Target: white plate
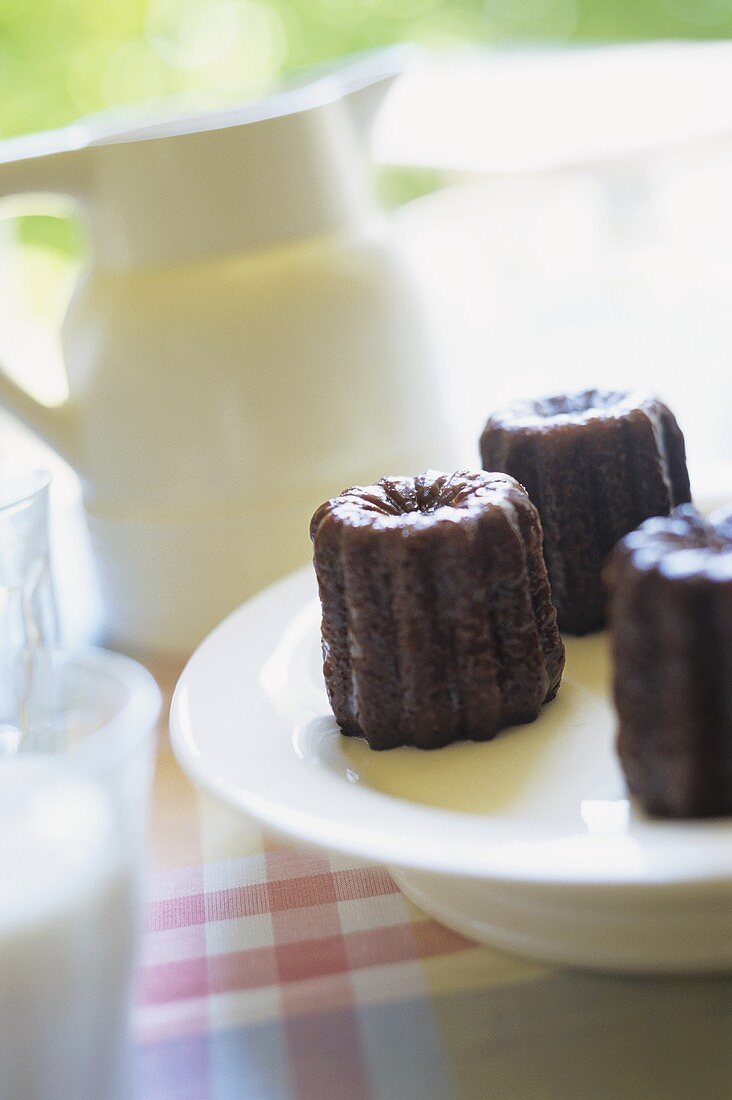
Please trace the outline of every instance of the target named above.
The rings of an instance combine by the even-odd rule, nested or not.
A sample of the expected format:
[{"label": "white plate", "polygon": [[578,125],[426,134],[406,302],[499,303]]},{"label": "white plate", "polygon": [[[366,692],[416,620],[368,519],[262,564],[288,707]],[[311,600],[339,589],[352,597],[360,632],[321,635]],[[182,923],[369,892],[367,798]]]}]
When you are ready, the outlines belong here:
[{"label": "white plate", "polygon": [[651,822],[629,805],[613,751],[614,717],[609,697],[606,636],[567,640],[567,665],[560,693],[533,724],[506,731],[487,744],[462,743],[431,752],[403,748],[375,754],[359,741],[341,736],[329,709],[320,666],[319,609],[312,569],[307,567],[264,592],[229,617],[199,648],[184,672],[173,699],[171,719],[173,747],[182,766],[196,782],[267,825],[298,840],[387,864],[405,892],[436,917],[479,940],[553,961],[624,970],[712,970],[732,967],[732,821]]}]

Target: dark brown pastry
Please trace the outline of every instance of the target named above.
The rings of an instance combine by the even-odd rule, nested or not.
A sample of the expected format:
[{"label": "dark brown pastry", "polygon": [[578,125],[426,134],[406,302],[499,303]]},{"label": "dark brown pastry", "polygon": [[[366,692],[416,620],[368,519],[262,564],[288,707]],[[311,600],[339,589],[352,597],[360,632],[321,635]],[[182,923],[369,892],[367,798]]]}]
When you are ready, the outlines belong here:
[{"label": "dark brown pastry", "polygon": [[506,471],[524,485],[540,513],[544,534],[544,552],[560,629],[582,635],[605,625],[605,598],[601,580],[602,566],[619,539],[648,517],[667,514],[673,506],[691,500],[683,436],[671,411],[657,399],[625,393],[592,390],[573,395],[563,395],[532,402],[519,402],[489,418],[480,441],[482,464],[486,469]]},{"label": "dark brown pastry", "polygon": [[344,734],[365,737],[374,749],[403,745],[434,748],[460,739],[487,740],[503,727],[532,721],[559,687],[565,652],[559,636],[542,554],[540,519],[524,490],[511,476],[465,470],[450,475],[429,471],[415,478],[383,478],[373,486],[351,488],[319,508],[310,524],[321,603],[325,685],[336,718]]},{"label": "dark brown pastry", "polygon": [[619,721],[617,748],[630,791],[650,814],[679,817],[713,816],[732,813],[732,515],[705,522],[691,505],[675,509],[669,517],[650,519],[620,543],[606,571],[612,594],[610,609],[615,667],[614,692]]}]

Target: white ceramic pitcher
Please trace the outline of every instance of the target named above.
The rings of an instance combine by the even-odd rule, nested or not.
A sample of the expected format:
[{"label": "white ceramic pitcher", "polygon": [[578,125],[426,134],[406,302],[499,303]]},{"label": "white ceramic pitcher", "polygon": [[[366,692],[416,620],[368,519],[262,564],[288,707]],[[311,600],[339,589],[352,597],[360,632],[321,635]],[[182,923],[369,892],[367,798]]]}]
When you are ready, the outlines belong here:
[{"label": "white ceramic pitcher", "polygon": [[71,397],[59,408],[42,407],[0,370],[0,400],[61,453],[80,474],[111,639],[125,646],[187,650],[241,600],[308,557],[308,516],[323,498],[385,472],[403,473],[450,461],[441,402],[435,388],[421,305],[374,200],[368,152],[372,118],[404,59],[392,50],[364,55],[247,108],[109,133],[102,118],[0,145],[0,193],[62,192],[75,197],[87,228],[90,255],[63,322],[62,343]]}]

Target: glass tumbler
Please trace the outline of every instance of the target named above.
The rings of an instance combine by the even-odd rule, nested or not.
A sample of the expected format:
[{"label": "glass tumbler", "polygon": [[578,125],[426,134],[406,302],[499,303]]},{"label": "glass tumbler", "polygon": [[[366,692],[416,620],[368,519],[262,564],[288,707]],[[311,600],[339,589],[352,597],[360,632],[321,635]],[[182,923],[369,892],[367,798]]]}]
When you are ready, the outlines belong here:
[{"label": "glass tumbler", "polygon": [[58,643],[58,625],[50,563],[48,527],[48,502],[50,475],[43,471],[19,472],[0,467],[0,753],[17,751],[28,723],[26,711],[32,696],[44,691],[42,648]]},{"label": "glass tumbler", "polygon": [[8,886],[0,892],[0,1097],[31,1097],[35,1100],[120,1100],[131,1093],[130,1013],[140,917],[146,829],[161,694],[148,671],[120,654],[90,648],[77,651],[39,650],[43,677],[34,679],[26,706],[27,732],[17,752],[0,758],[0,881]]},{"label": "glass tumbler", "polygon": [[47,472],[14,473],[7,472],[0,467],[0,646],[17,648],[56,644],[58,637],[57,617],[50,568],[48,526],[48,493],[51,477]]}]

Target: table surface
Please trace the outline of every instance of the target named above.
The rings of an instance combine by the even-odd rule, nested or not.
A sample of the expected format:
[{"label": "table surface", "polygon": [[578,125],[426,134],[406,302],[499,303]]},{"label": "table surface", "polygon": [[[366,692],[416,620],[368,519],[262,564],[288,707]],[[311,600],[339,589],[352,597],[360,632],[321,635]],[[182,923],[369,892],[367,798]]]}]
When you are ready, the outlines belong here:
[{"label": "table surface", "polygon": [[[250,1100],[402,1100],[604,1098],[658,1100],[729,1097],[732,1074],[732,979],[631,979],[554,969],[478,946],[423,915],[402,896],[383,868],[293,846],[263,835],[255,824],[194,790],[174,760],[164,726],[161,737],[151,830],[152,867],[148,919],[143,945],[135,1023],[137,1043],[136,1100]],[[154,661],[149,663],[168,699],[179,668]]]}]

